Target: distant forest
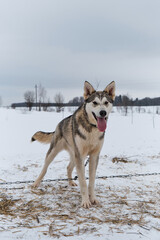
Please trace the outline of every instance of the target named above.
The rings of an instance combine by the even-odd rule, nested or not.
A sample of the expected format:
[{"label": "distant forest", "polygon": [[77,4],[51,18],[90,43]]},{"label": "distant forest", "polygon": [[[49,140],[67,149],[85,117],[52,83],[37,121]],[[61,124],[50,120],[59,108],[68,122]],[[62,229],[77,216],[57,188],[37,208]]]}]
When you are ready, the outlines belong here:
[{"label": "distant forest", "polygon": [[[160,97],[156,98],[150,98],[148,97],[141,99],[136,98],[134,101],[131,97],[130,99],[127,95],[118,95],[120,96],[116,96],[114,103],[114,106],[155,106],[160,105]],[[75,104],[80,105],[83,101],[83,97],[76,97],[74,98],[72,99],[74,100],[69,101],[69,104]]]},{"label": "distant forest", "polygon": [[[131,97],[130,99],[127,95],[118,95],[120,96],[116,96],[114,103],[114,106],[155,106],[160,105],[160,97],[156,98],[150,98],[148,97],[141,99],[136,98],[134,101]],[[76,104],[80,105],[83,101],[83,97],[76,97],[74,98],[72,99],[74,100],[69,101],[69,104]]]},{"label": "distant forest", "polygon": [[142,99],[135,98],[137,99],[134,100],[125,95],[118,95],[120,96],[116,96],[114,104],[114,106],[155,106],[160,105],[160,97],[155,98],[151,98],[147,97]]},{"label": "distant forest", "polygon": [[[126,95],[120,95],[115,97],[114,106],[156,106],[160,105],[160,97],[155,98],[151,98],[147,97],[142,99],[135,98],[137,99],[134,100]],[[61,102],[57,103],[53,103],[49,102],[47,103],[43,102],[39,103],[32,102],[32,107],[39,107],[39,105],[40,103],[42,107],[55,107],[59,105],[61,106],[59,107],[74,106],[80,106],[83,102],[84,101],[83,97],[75,97],[67,103]],[[21,102],[23,103],[14,103],[10,106],[13,108],[20,107],[27,107],[27,103],[25,102]]]}]

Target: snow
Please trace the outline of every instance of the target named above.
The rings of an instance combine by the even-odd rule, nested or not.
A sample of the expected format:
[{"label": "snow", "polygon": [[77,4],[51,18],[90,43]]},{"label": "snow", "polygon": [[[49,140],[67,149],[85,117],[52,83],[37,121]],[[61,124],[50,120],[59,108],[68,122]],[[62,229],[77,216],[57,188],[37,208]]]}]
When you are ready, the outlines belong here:
[{"label": "snow", "polygon": [[[30,183],[24,184],[0,185],[0,203],[7,202],[6,210],[3,213],[0,205],[0,239],[41,239],[45,240],[58,238],[71,240],[76,239],[80,240],[85,239],[89,240],[102,239],[116,240],[149,239],[160,240],[160,187],[159,183],[160,175],[154,175],[152,176],[147,176],[124,178],[118,178],[96,179],[96,191],[97,197],[100,201],[99,205],[93,206],[89,209],[83,209],[80,205],[81,201],[79,185],[76,187],[69,187],[67,181],[49,182],[42,182],[38,189],[32,189]],[[104,145],[100,155],[100,159],[97,172],[97,177],[102,176],[142,173],[160,173],[160,115],[156,114],[156,108],[150,107],[146,107],[144,112],[138,113],[135,108],[125,116],[121,111],[114,108],[109,118],[108,126],[106,132]],[[49,146],[34,142],[30,142],[31,137],[37,130],[48,131],[53,131],[58,122],[72,113],[67,108],[63,113],[49,112],[38,112],[34,111],[30,112],[24,109],[15,110],[11,109],[0,108],[0,144],[1,148],[0,155],[0,183],[15,181],[35,180],[41,170],[45,156]],[[67,178],[66,172],[69,156],[65,151],[58,155],[54,161],[50,166],[44,179],[48,179]],[[88,176],[88,167],[86,167],[86,176]],[[75,169],[72,176],[76,175]]]}]

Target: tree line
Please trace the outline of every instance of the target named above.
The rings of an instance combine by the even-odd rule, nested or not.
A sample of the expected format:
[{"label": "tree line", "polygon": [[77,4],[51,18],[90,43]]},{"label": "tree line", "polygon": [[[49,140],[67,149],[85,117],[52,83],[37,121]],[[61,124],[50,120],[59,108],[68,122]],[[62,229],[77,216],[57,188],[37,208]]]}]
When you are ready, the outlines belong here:
[{"label": "tree line", "polygon": [[130,99],[129,96],[125,95],[118,95],[120,96],[116,96],[114,104],[114,106],[156,106],[160,105],[160,97],[154,98],[144,97],[146,98],[140,99],[136,98],[134,101],[131,97]]},{"label": "tree line", "polygon": [[[30,112],[34,106],[36,110],[41,111],[42,109],[46,112],[49,107],[55,107],[57,112],[59,112],[64,108],[62,107],[71,106],[80,106],[84,101],[83,97],[82,96],[78,97],[74,97],[73,99],[66,103],[64,102],[64,98],[62,94],[61,93],[57,93],[54,97],[53,101],[52,103],[48,97],[47,99],[47,92],[45,88],[40,84],[37,86],[36,84],[35,88],[36,92],[28,90],[24,94],[24,98],[25,102],[21,103],[14,103],[10,106],[13,108],[20,107],[28,107]],[[141,99],[136,98],[135,100],[134,100],[127,95],[120,95],[115,97],[114,106],[120,106],[124,107],[135,106],[155,106],[160,105],[160,97],[156,98],[148,98],[148,97]]]}]

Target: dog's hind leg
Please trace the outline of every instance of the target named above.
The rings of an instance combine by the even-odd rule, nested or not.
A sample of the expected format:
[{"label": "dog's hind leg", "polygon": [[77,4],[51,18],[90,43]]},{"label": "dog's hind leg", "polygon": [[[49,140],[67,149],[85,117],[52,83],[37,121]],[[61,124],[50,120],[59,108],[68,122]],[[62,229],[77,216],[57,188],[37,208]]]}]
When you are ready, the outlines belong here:
[{"label": "dog's hind leg", "polygon": [[55,145],[57,146],[54,146],[53,148],[52,143],[48,151],[46,156],[44,165],[42,170],[39,176],[36,180],[33,185],[33,187],[38,187],[42,179],[46,173],[49,165],[54,159],[59,152],[63,149],[62,143],[58,142],[59,143]]},{"label": "dog's hind leg", "polygon": [[69,185],[72,186],[77,186],[77,185],[72,179],[72,172],[75,166],[75,163],[72,156],[70,154],[70,162],[68,166],[67,167],[67,173],[69,181]]}]

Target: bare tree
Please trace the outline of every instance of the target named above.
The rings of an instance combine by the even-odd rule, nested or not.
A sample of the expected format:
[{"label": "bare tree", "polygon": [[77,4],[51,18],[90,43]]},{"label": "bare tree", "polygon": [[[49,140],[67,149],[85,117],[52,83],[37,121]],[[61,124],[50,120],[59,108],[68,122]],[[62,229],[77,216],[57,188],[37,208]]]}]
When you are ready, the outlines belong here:
[{"label": "bare tree", "polygon": [[47,110],[50,105],[50,99],[48,97],[48,102],[47,100],[44,104],[43,102],[43,111],[47,111]]},{"label": "bare tree", "polygon": [[63,106],[64,100],[64,98],[62,94],[61,93],[57,93],[54,98],[54,100],[56,104],[56,111],[59,112],[61,111]]},{"label": "bare tree", "polygon": [[156,109],[156,114],[160,114],[160,108],[158,106]]},{"label": "bare tree", "polygon": [[82,97],[75,97],[67,103],[71,104],[70,105],[78,106],[83,104],[84,100],[85,99],[81,96]]},{"label": "bare tree", "polygon": [[38,89],[39,103],[39,111],[41,111],[41,107],[42,103],[44,104],[46,98],[47,92],[45,88],[40,84],[39,83]]},{"label": "bare tree", "polygon": [[122,105],[124,109],[125,116],[127,116],[128,112],[128,108],[130,104],[130,100],[128,96],[127,95],[123,95],[122,98]]},{"label": "bare tree", "polygon": [[26,91],[24,94],[24,98],[26,102],[27,106],[29,109],[30,112],[31,110],[35,99],[34,96],[34,92],[32,91]]}]

